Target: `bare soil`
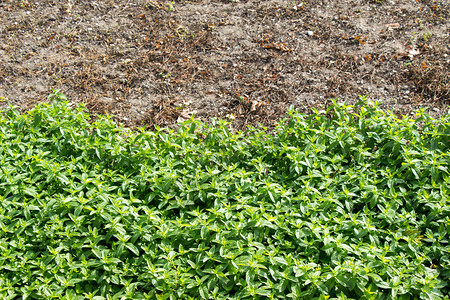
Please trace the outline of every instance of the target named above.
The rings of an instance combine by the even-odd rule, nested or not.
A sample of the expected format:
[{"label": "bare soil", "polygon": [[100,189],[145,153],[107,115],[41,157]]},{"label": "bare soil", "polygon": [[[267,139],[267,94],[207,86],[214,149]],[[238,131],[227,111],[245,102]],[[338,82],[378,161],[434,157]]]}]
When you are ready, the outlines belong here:
[{"label": "bare soil", "polygon": [[430,107],[429,112],[435,117],[447,112],[450,102],[450,52],[450,1],[414,0],[389,1],[385,0],[316,1],[270,0],[263,1],[241,0],[156,1],[152,0],[39,0],[0,0],[0,89],[1,105],[14,104],[25,110],[39,102],[46,101],[51,89],[61,89],[73,102],[86,103],[91,112],[112,114],[115,119],[128,125],[173,126],[195,114],[196,118],[207,120],[212,117],[229,118],[237,129],[256,123],[270,124],[284,114],[291,104],[302,111],[326,107],[334,97],[351,103],[358,100],[358,95],[367,95],[369,99],[383,102],[382,106],[401,114],[409,114],[417,108]]}]

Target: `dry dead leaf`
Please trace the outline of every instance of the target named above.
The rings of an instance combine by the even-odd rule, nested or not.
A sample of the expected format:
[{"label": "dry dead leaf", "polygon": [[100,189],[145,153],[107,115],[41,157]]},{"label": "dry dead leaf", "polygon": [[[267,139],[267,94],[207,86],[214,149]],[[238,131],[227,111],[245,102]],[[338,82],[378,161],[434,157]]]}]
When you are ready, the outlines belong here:
[{"label": "dry dead leaf", "polygon": [[398,28],[400,28],[400,24],[398,23],[392,23],[388,24],[384,24],[385,28],[386,26],[388,30],[392,30]]},{"label": "dry dead leaf", "polygon": [[416,55],[420,54],[421,52],[417,49],[411,49],[409,50],[408,51],[408,55],[411,59],[412,58]]}]

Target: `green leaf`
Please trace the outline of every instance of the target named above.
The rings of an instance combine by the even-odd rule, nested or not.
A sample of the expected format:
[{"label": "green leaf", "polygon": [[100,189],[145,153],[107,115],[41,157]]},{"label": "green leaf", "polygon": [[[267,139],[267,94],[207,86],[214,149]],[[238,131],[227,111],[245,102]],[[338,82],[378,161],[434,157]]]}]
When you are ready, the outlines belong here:
[{"label": "green leaf", "polygon": [[130,243],[127,243],[126,246],[129,250],[133,252],[136,256],[139,256],[139,252],[138,248],[134,245]]},{"label": "green leaf", "polygon": [[283,258],[281,257],[274,257],[274,261],[275,261],[283,265],[288,265],[287,261]]},{"label": "green leaf", "polygon": [[391,287],[389,283],[382,281],[376,281],[375,284],[380,288],[387,289],[391,289]]},{"label": "green leaf", "polygon": [[37,127],[41,124],[42,118],[42,114],[38,112],[39,113],[35,113],[34,116],[34,118],[33,127]]},{"label": "green leaf", "polygon": [[33,187],[24,187],[23,191],[25,194],[30,196],[33,197],[37,196],[38,193],[37,192],[35,188]]},{"label": "green leaf", "polygon": [[257,295],[269,297],[271,295],[271,291],[266,288],[267,289],[262,288],[259,288],[255,289],[255,294]]},{"label": "green leaf", "polygon": [[190,126],[189,133],[189,134],[193,134],[195,133],[196,125],[193,121]]}]

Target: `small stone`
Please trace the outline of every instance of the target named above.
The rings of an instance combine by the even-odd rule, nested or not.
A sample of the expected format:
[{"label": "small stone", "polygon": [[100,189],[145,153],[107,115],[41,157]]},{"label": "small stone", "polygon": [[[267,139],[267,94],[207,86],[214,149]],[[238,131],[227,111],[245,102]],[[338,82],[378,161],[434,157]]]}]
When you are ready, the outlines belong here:
[{"label": "small stone", "polygon": [[314,34],[313,31],[308,31],[305,33],[309,36],[312,36]]}]

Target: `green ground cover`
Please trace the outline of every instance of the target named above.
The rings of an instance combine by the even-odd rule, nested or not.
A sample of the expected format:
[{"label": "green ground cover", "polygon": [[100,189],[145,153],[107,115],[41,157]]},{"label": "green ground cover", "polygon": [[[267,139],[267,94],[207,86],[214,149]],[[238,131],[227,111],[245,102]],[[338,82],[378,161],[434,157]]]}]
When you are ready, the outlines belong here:
[{"label": "green ground cover", "polygon": [[449,171],[450,113],[437,120],[420,111],[414,119],[405,117],[400,119],[363,99],[355,106],[334,103],[326,112],[315,111],[309,116],[292,111],[272,130],[254,128],[235,134],[229,132],[226,121],[216,120],[207,125],[193,120],[184,123],[176,132],[164,129],[130,131],[119,126],[107,117],[100,117],[94,123],[84,108],[71,106],[59,92],[53,95],[54,104],[41,104],[31,111],[22,114],[11,108],[0,113],[0,299],[228,299],[309,298],[330,299],[448,299],[450,275],[450,175]]}]

